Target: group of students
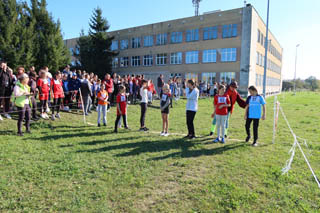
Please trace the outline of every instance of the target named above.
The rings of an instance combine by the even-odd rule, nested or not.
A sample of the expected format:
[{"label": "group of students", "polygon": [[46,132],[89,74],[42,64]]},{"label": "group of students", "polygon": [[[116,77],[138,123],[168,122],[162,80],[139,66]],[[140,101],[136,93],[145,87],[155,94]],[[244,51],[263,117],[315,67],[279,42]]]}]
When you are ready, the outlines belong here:
[{"label": "group of students", "polygon": [[[82,72],[70,71],[68,66],[62,73],[59,71],[52,77],[47,67],[39,69],[39,77],[32,67],[27,74],[23,67],[18,67],[16,76],[7,66],[5,62],[1,62],[0,66],[1,102],[4,102],[5,117],[10,118],[9,111],[10,101],[16,106],[19,117],[17,125],[18,127],[18,135],[22,136],[22,123],[25,119],[26,132],[30,134],[30,122],[31,118],[38,119],[36,115],[37,107],[37,95],[40,102],[40,109],[41,117],[45,119],[50,117],[47,115],[50,98],[53,99],[51,118],[53,120],[60,117],[60,111],[62,104],[68,110],[73,107],[73,98],[77,100],[76,105],[80,98],[85,116],[90,112],[92,107],[97,107],[98,117],[97,123],[100,128],[101,124],[101,118],[103,118],[103,126],[107,125],[106,114],[111,104],[115,104],[117,109],[117,114],[113,131],[117,134],[120,122],[122,116],[124,128],[129,129],[127,122],[127,103],[135,103],[135,99],[140,99],[140,106],[141,110],[140,119],[140,127],[139,131],[148,131],[145,121],[148,105],[152,100],[152,97],[156,92],[152,81],[145,80],[143,76],[139,76],[129,75],[122,78],[116,74],[112,76],[107,74],[102,82],[95,75]],[[210,134],[212,136],[217,129],[217,137],[213,142],[219,142],[224,143],[228,133],[229,119],[234,109],[236,101],[240,107],[245,108],[245,117],[246,122],[245,127],[247,135],[246,142],[251,139],[250,127],[253,121],[254,140],[252,145],[257,146],[259,122],[260,118],[265,119],[266,115],[265,99],[259,95],[257,89],[253,86],[249,86],[248,91],[250,95],[245,102],[237,91],[238,85],[234,80],[230,85],[220,84],[214,85],[216,89],[214,99],[214,111],[211,115],[213,119]],[[194,80],[183,81],[184,87],[184,94],[187,99],[186,110],[186,120],[188,131],[186,138],[192,139],[196,137],[193,121],[198,110],[199,88]],[[169,108],[172,103],[172,97],[176,95],[170,84],[178,79],[171,79],[167,84],[162,81],[163,77],[160,76],[157,83],[159,95],[162,126],[161,136],[169,136]],[[6,97],[11,97],[9,102]],[[163,82],[159,85],[159,79]]]}]

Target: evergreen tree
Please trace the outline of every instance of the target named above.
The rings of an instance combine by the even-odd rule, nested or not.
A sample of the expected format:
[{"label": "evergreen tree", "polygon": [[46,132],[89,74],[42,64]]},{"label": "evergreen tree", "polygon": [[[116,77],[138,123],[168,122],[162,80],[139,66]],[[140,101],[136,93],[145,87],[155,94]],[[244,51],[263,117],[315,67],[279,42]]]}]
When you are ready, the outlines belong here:
[{"label": "evergreen tree", "polygon": [[77,44],[77,48],[78,54],[73,54],[77,57],[81,64],[83,69],[87,70],[89,72],[93,72],[102,77],[107,73],[112,73],[112,58],[118,53],[110,51],[111,44],[114,37],[110,37],[107,32],[110,27],[107,20],[102,16],[102,11],[100,8],[96,8],[94,11],[89,24],[90,28],[88,37],[84,35],[83,31],[81,32],[80,37]]}]

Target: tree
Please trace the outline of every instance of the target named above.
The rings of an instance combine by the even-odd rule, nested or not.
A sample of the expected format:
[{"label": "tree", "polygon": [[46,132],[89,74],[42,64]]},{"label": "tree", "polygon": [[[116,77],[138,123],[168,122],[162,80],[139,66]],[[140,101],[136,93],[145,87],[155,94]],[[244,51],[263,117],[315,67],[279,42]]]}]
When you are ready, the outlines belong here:
[{"label": "tree", "polygon": [[311,76],[305,80],[307,87],[313,91],[317,90],[318,88],[319,90],[319,81],[315,78],[317,77]]},{"label": "tree", "polygon": [[60,21],[55,22],[52,17],[48,12],[46,8],[46,0],[41,0],[41,3],[37,0],[31,0],[32,18],[35,19],[35,49],[34,53],[36,57],[36,63],[37,68],[48,66],[50,70],[55,71],[64,66],[70,62],[70,54],[65,45],[62,38],[60,26]]},{"label": "tree", "polygon": [[79,41],[78,39],[76,50],[78,53],[73,54],[79,61],[83,69],[84,69],[90,72],[93,72],[101,77],[102,77],[107,73],[112,73],[112,58],[118,54],[118,53],[111,51],[110,48],[114,37],[109,36],[107,32],[110,27],[107,20],[102,16],[102,11],[100,8],[96,8],[93,12],[89,25],[90,27],[88,36],[84,35],[83,30],[81,31]]}]

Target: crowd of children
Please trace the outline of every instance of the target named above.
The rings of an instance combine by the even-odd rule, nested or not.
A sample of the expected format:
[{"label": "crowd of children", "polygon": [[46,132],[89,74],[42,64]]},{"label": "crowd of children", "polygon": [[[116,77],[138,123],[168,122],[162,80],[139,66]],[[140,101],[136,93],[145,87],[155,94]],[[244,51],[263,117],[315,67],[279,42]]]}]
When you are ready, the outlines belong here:
[{"label": "crowd of children", "polygon": [[[27,73],[22,66],[17,69],[16,75],[14,75],[11,69],[7,67],[5,62],[1,62],[0,67],[0,88],[1,102],[4,107],[4,116],[9,119],[11,118],[10,113],[16,112],[10,108],[12,102],[19,115],[17,126],[18,126],[18,135],[22,136],[22,123],[25,119],[26,133],[30,133],[30,119],[38,120],[37,111],[39,108],[41,119],[49,119],[48,115],[51,107],[51,120],[60,119],[60,110],[69,111],[74,108],[82,107],[84,113],[87,117],[95,107],[98,113],[97,126],[101,127],[101,117],[104,126],[107,126],[107,112],[111,106],[116,105],[117,112],[114,128],[116,134],[122,117],[124,129],[129,129],[127,122],[127,104],[135,104],[139,101],[141,110],[140,119],[140,131],[148,131],[145,122],[148,104],[152,103],[153,97],[157,93],[152,80],[146,80],[143,75],[128,75],[121,77],[116,74],[111,75],[106,74],[103,80],[100,80],[97,75],[78,70],[71,71],[68,65],[62,73],[58,71],[52,76],[47,67],[41,68],[37,74],[32,66]],[[218,142],[225,143],[228,131],[229,123],[229,119],[234,109],[235,102],[238,103],[240,107],[245,108],[245,117],[246,122],[245,127],[247,135],[246,141],[251,140],[250,127],[253,121],[254,140],[253,145],[256,146],[258,138],[258,128],[260,118],[265,119],[266,113],[265,101],[263,97],[259,95],[257,89],[253,86],[249,87],[248,91],[250,95],[245,102],[237,91],[238,83],[234,81],[226,87],[224,83],[212,85],[214,90],[214,111],[212,115],[213,120],[210,135],[214,134],[217,129],[217,137],[214,142]],[[173,78],[168,81],[168,84],[164,83],[163,77],[161,74],[157,81],[158,96],[160,100],[160,107],[162,122],[162,127],[161,136],[169,136],[169,107],[172,106],[173,98],[178,99],[183,95],[187,98],[186,111],[186,120],[188,131],[186,138],[192,139],[196,136],[193,122],[198,108],[198,102],[199,96],[210,93],[207,87],[201,82],[199,86],[194,80],[182,81],[178,78]]]}]

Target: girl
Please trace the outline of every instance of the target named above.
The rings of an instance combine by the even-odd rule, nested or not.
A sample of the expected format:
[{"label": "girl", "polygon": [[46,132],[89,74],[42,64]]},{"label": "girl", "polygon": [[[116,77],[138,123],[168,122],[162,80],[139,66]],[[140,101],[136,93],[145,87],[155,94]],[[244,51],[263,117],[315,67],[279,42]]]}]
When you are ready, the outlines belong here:
[{"label": "girl", "polygon": [[194,139],[195,137],[194,125],[193,123],[196,113],[198,109],[198,105],[199,91],[196,87],[195,82],[192,80],[188,80],[187,84],[186,93],[187,100],[186,109],[186,118],[188,130],[188,135],[184,138]]},{"label": "girl", "polygon": [[121,116],[122,116],[125,129],[129,129],[127,125],[127,105],[126,90],[124,86],[120,85],[119,88],[119,93],[116,98],[117,106],[117,117],[115,123],[115,127],[114,132],[117,133],[118,133],[118,126]]},{"label": "girl", "polygon": [[100,127],[101,115],[102,112],[103,116],[103,122],[104,126],[107,126],[107,119],[106,114],[107,110],[107,106],[109,102],[107,101],[108,99],[108,94],[106,90],[105,89],[105,85],[103,84],[101,84],[101,86],[100,90],[97,95],[98,103],[97,111],[98,113],[98,127]]},{"label": "girl", "polygon": [[169,98],[171,97],[170,88],[168,84],[165,84],[162,89],[163,92],[161,98],[160,106],[162,118],[163,126],[162,131],[160,135],[163,136],[169,136],[168,130],[169,122],[168,120],[169,116],[169,107],[171,99]]},{"label": "girl", "polygon": [[[61,77],[61,73],[59,72],[57,72],[54,79],[52,79],[51,86],[51,90],[53,94],[53,102],[54,100],[52,107],[52,114],[51,118],[54,122],[55,118],[61,119],[60,118],[60,114],[59,114],[62,101],[64,97],[63,84]],[[54,116],[55,108],[57,112]]]},{"label": "girl", "polygon": [[[216,143],[220,141],[224,144],[225,142],[225,128],[228,112],[228,107],[230,107],[231,106],[229,96],[225,94],[225,91],[226,89],[224,85],[220,85],[218,88],[218,93],[214,98],[214,113],[212,114],[212,118],[214,117],[216,118],[217,138],[212,142]],[[221,137],[221,141],[220,139]]]},{"label": "girl", "polygon": [[[254,140],[252,146],[257,146],[258,134],[258,129],[260,117],[263,120],[267,119],[266,118],[266,104],[265,100],[262,96],[258,95],[258,92],[255,86],[249,86],[248,90],[250,94],[246,101],[247,105],[245,109],[245,114],[244,118],[246,122],[245,126],[247,135],[246,142],[250,142],[249,141],[251,137],[250,134],[250,127],[253,120],[253,124]],[[262,117],[261,114],[261,105],[263,109],[263,112]]]},{"label": "girl", "polygon": [[17,125],[18,129],[18,136],[23,136],[22,129],[22,123],[25,118],[26,133],[31,133],[30,130],[31,109],[31,101],[30,96],[32,95],[30,92],[30,88],[28,85],[29,79],[28,75],[27,75],[23,73],[19,76],[19,80],[14,88],[14,103],[15,105],[18,109],[19,113],[19,117]]},{"label": "girl", "polygon": [[45,70],[42,69],[40,72],[40,77],[37,82],[38,89],[39,93],[40,106],[41,110],[41,118],[45,119],[49,119],[49,117],[46,113],[46,109],[49,96],[49,92],[50,88],[49,89],[49,84]]},{"label": "girl", "polygon": [[140,126],[140,130],[138,131],[146,131],[150,130],[146,127],[145,126],[145,118],[147,109],[148,101],[148,82],[146,80],[142,80],[141,83],[141,87],[140,91],[141,101],[140,105],[141,107]]}]

